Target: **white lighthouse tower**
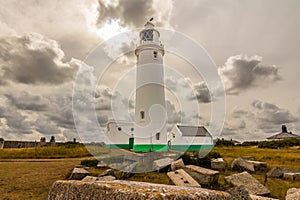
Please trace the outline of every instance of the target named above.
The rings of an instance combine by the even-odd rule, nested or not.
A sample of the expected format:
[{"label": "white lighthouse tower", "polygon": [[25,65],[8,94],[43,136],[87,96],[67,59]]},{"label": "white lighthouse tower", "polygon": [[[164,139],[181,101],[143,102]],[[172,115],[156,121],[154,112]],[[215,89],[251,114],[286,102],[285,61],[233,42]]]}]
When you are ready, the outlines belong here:
[{"label": "white lighthouse tower", "polygon": [[128,149],[137,152],[164,151],[172,150],[179,151],[204,150],[210,150],[213,146],[213,140],[212,136],[204,126],[175,125],[171,131],[167,134],[166,124],[167,118],[165,105],[164,68],[163,62],[164,48],[160,41],[160,33],[154,28],[154,24],[150,20],[145,24],[145,28],[140,33],[140,41],[135,51],[137,58],[136,88],[135,111],[135,117],[134,122],[118,121],[112,119],[107,122],[106,140],[105,143],[108,148]]},{"label": "white lighthouse tower", "polygon": [[164,69],[163,64],[164,48],[159,39],[160,33],[154,28],[154,24],[150,20],[145,24],[145,28],[140,33],[140,42],[135,51],[137,58],[136,94],[135,107],[135,124],[134,143],[133,150],[145,152],[152,151],[163,151],[167,150],[166,114],[165,103],[164,78]]}]

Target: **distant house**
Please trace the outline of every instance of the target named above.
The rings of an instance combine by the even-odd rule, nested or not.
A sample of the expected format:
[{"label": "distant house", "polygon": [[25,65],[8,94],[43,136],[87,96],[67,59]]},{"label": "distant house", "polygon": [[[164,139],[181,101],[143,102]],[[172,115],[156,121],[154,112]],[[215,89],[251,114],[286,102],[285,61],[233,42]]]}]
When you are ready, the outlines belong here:
[{"label": "distant house", "polygon": [[269,140],[273,140],[288,139],[299,138],[300,140],[300,136],[292,133],[293,132],[288,132],[286,125],[282,125],[282,132],[279,133],[274,135],[267,138]]}]

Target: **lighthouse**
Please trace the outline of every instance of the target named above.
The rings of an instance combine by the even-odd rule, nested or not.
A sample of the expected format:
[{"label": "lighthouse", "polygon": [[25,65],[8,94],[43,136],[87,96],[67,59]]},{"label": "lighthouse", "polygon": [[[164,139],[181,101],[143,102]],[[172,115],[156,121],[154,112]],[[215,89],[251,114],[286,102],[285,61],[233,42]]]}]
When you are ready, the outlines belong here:
[{"label": "lighthouse", "polygon": [[194,126],[177,124],[173,126],[171,131],[167,132],[166,126],[167,118],[165,102],[164,69],[163,59],[165,52],[164,47],[160,40],[160,34],[150,19],[139,33],[139,41],[135,50],[135,54],[137,59],[136,72],[135,103],[135,110],[134,121],[118,121],[111,119],[107,122],[106,141],[106,147],[111,149],[115,148],[120,149],[125,149],[137,152],[150,152],[155,151],[159,152],[170,151],[179,151],[210,150],[213,146],[213,140],[212,136],[204,126]]},{"label": "lighthouse", "polygon": [[144,29],[140,33],[140,40],[139,44],[135,50],[135,54],[137,58],[136,88],[135,111],[135,124],[134,143],[133,150],[145,152],[152,151],[163,151],[167,150],[166,114],[165,101],[164,78],[164,68],[163,64],[164,48],[160,40],[160,33],[155,28],[150,19],[145,25]]}]

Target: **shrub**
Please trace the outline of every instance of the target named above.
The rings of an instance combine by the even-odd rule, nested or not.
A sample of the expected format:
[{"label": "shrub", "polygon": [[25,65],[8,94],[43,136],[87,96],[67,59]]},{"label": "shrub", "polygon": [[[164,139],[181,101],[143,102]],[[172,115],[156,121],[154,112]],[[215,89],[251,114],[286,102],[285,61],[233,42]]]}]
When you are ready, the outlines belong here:
[{"label": "shrub", "polygon": [[228,146],[226,147],[230,146],[234,146],[234,143],[230,140],[221,139],[217,139],[215,146]]},{"label": "shrub", "polygon": [[99,161],[96,159],[85,159],[87,160],[82,160],[81,162],[81,166],[82,165],[89,167],[95,167],[96,168]]},{"label": "shrub", "polygon": [[266,141],[259,142],[258,147],[261,148],[267,148],[276,149],[280,148],[296,146],[300,146],[300,139],[286,139],[282,140],[278,140]]}]

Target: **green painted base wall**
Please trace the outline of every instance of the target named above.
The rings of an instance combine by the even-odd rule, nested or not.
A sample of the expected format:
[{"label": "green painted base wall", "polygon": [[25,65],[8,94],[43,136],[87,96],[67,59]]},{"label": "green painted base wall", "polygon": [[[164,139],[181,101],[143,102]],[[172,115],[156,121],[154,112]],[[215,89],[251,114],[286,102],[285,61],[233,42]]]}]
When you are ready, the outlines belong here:
[{"label": "green painted base wall", "polygon": [[106,144],[106,147],[110,149],[129,149],[129,144]]},{"label": "green painted base wall", "polygon": [[[134,144],[133,146],[133,150],[137,152],[147,152],[154,151],[161,152],[170,150],[181,151],[188,151],[207,150],[211,150],[213,147],[213,145],[171,145],[170,149],[168,149],[168,145],[158,144],[152,144],[154,145],[148,144]],[[131,148],[129,144],[107,144],[106,147],[110,149],[129,149]]]},{"label": "green painted base wall", "polygon": [[200,150],[211,150],[213,147],[213,145],[171,145],[171,146],[170,150],[181,151],[193,151],[197,150],[195,151]]},{"label": "green painted base wall", "polygon": [[143,145],[139,144],[135,144],[133,150],[137,152],[145,152],[156,151],[160,152],[169,150],[168,149],[168,146],[163,144],[141,144]]}]

